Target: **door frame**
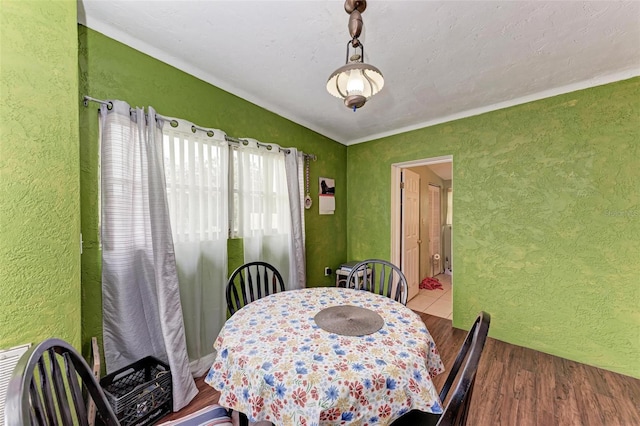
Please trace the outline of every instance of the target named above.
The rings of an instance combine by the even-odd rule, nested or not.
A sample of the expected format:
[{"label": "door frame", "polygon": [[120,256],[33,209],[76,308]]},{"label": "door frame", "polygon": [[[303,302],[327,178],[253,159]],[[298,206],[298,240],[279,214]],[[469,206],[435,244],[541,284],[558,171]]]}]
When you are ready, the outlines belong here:
[{"label": "door frame", "polygon": [[402,169],[406,168],[431,165],[450,162],[453,163],[453,155],[442,156],[415,160],[391,164],[391,264],[400,265],[401,251],[400,243],[402,230],[401,227],[401,190],[400,186]]}]

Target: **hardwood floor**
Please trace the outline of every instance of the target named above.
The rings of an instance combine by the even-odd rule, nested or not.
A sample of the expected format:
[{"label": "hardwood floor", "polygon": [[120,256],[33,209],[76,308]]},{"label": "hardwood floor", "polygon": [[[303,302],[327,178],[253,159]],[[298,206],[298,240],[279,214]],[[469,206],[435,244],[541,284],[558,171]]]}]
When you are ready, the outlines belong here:
[{"label": "hardwood floor", "polygon": [[217,403],[219,399],[220,393],[204,382],[204,376],[195,380],[199,392],[189,405],[177,412],[171,413],[160,420],[159,423],[175,420],[195,412],[209,405]]},{"label": "hardwood floor", "polygon": [[[633,426],[640,425],[640,380],[488,338],[478,370],[468,421],[469,426],[503,425],[508,426],[549,426],[554,425]],[[452,328],[450,320],[419,313],[435,341],[448,372],[467,331]],[[196,381],[201,392],[188,407],[163,419],[165,421],[179,418],[218,401],[219,393],[205,384],[202,378]],[[439,390],[446,379],[446,371],[433,381]]]}]

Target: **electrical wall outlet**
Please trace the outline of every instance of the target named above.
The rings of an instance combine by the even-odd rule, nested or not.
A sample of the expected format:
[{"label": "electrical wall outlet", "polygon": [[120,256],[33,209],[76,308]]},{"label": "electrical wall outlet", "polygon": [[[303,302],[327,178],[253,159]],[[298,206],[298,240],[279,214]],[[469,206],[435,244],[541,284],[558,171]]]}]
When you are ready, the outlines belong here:
[{"label": "electrical wall outlet", "polygon": [[324,270],[324,276],[330,276],[332,273],[332,269],[328,267],[325,267]]}]

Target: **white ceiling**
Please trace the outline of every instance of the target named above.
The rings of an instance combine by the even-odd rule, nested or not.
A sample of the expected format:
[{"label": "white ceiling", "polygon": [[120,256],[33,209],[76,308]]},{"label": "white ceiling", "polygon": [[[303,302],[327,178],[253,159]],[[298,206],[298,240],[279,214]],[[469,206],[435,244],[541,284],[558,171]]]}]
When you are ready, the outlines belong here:
[{"label": "white ceiling", "polygon": [[427,167],[442,179],[445,180],[452,180],[452,162],[445,162],[443,163],[429,164]]},{"label": "white ceiling", "polygon": [[640,1],[583,2],[579,1],[369,1],[363,16],[364,27],[361,39],[365,47],[365,61],[379,68],[385,76],[385,87],[355,114],[325,90],[326,82],[332,71],[344,64],[346,44],[349,38],[347,26],[349,16],[344,12],[343,1],[191,1],[79,0],[79,22],[95,30],[339,142],[348,145],[554,95],[640,75]]}]

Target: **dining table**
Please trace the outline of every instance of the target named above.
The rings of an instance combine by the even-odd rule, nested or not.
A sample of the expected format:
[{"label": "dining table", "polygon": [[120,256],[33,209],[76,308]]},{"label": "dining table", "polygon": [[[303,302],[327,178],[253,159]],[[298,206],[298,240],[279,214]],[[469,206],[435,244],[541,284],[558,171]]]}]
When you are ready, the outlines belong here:
[{"label": "dining table", "polygon": [[204,381],[220,392],[219,404],[245,414],[250,422],[267,421],[277,425],[388,425],[402,415],[413,409],[435,414],[442,414],[442,404],[431,378],[445,371],[436,346],[419,315],[390,298],[367,291],[347,288],[320,287],[285,291],[261,298],[246,305],[227,320],[214,343],[216,357]]}]

